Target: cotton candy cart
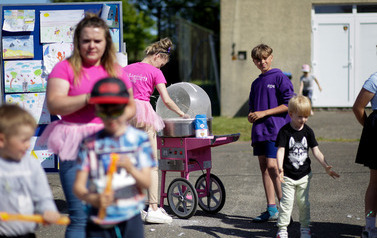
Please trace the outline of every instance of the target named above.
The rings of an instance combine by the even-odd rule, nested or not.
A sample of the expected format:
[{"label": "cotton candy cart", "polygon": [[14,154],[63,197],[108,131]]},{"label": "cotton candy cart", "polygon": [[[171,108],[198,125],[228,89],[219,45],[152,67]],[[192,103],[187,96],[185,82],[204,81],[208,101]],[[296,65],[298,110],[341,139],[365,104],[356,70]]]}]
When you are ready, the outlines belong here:
[{"label": "cotton candy cart", "polygon": [[[196,212],[198,206],[207,213],[214,214],[220,211],[225,204],[226,194],[224,186],[220,179],[215,175],[211,173],[212,164],[211,155],[211,148],[222,145],[234,142],[239,139],[240,133],[217,136],[211,136],[207,138],[185,137],[157,137],[157,146],[160,151],[159,168],[162,172],[160,198],[160,206],[163,207],[165,197],[167,199],[169,206],[174,214],[180,218],[191,218]],[[173,180],[169,185],[165,192],[166,172],[179,172],[181,176]],[[197,179],[194,186],[189,180],[189,174],[194,171],[202,171],[203,174]]]}]

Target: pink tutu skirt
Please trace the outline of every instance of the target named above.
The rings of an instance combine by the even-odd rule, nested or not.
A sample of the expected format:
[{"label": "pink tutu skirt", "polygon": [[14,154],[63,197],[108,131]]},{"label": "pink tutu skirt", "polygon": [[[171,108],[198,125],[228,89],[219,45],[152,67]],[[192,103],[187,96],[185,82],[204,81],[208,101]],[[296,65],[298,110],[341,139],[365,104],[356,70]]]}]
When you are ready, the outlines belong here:
[{"label": "pink tutu skirt", "polygon": [[130,121],[131,125],[132,125],[138,128],[142,128],[146,130],[151,127],[156,131],[158,131],[162,130],[165,126],[165,125],[162,119],[154,110],[150,102],[141,100],[135,99],[136,111],[134,118]]},{"label": "pink tutu skirt", "polygon": [[97,132],[104,128],[103,124],[91,123],[86,124],[80,123],[72,123],[59,120],[53,122],[46,127],[38,141],[38,144],[43,144],[47,143],[47,146],[50,151],[58,155],[60,160],[65,161],[72,160],[70,161],[76,160],[78,151],[79,145],[84,138]]}]

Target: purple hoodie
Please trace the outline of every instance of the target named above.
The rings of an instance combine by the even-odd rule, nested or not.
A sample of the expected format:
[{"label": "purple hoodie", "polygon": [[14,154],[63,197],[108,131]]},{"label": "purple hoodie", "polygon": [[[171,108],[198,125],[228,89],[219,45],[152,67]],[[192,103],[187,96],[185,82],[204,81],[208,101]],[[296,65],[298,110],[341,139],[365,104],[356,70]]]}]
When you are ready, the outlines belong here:
[{"label": "purple hoodie", "polygon": [[[287,76],[283,74],[280,69],[274,68],[261,75],[252,83],[249,98],[249,112],[262,111],[277,107],[282,104],[287,105],[289,100],[294,94],[293,85]],[[291,120],[287,112],[265,117],[253,123],[251,137],[253,146],[256,142],[268,141],[267,140],[275,141],[278,133],[281,127]]]}]

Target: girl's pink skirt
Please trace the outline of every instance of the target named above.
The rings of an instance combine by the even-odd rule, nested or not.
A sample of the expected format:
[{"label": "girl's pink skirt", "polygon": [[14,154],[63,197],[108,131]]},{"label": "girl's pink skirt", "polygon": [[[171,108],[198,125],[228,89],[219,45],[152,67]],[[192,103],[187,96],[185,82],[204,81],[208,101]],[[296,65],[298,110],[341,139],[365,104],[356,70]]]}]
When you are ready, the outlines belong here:
[{"label": "girl's pink skirt", "polygon": [[163,129],[165,125],[162,119],[154,110],[150,102],[141,100],[135,99],[136,111],[134,118],[130,121],[131,125],[132,125],[138,128],[142,128],[146,129],[152,127],[155,131],[159,131]]},{"label": "girl's pink skirt", "polygon": [[71,160],[76,160],[78,151],[79,145],[83,139],[97,132],[103,128],[103,124],[91,123],[86,124],[80,123],[75,123],[65,122],[61,120],[58,120],[53,122],[46,127],[38,141],[38,144],[43,144],[47,143],[47,146],[50,151],[58,155],[60,160],[65,161]]}]

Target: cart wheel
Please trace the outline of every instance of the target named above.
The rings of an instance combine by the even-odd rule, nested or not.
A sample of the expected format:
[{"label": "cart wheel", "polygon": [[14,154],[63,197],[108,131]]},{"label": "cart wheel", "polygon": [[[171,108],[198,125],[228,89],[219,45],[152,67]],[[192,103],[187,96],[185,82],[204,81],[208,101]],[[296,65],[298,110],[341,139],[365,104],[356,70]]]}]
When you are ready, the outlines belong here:
[{"label": "cart wheel", "polygon": [[[198,203],[201,209],[208,213],[214,214],[220,211],[223,207],[225,203],[226,195],[224,186],[220,179],[216,176],[212,174],[210,174],[210,178],[209,191],[207,195],[202,197],[198,197],[199,200]],[[206,188],[206,174],[204,174],[200,176],[196,182],[195,187],[198,190],[205,190]]]},{"label": "cart wheel", "polygon": [[197,210],[198,196],[196,191],[192,184],[187,180],[183,178],[177,178],[172,181],[169,186],[167,191],[168,201],[170,207],[175,214],[180,218],[189,218],[193,216]]}]

